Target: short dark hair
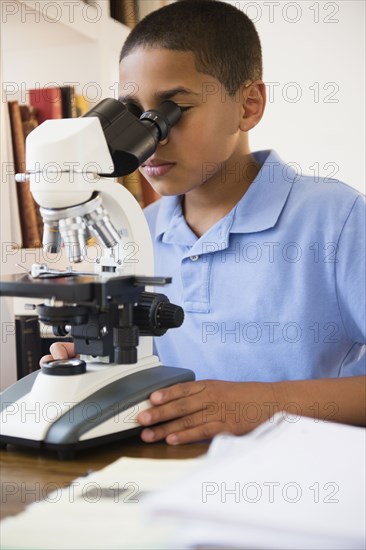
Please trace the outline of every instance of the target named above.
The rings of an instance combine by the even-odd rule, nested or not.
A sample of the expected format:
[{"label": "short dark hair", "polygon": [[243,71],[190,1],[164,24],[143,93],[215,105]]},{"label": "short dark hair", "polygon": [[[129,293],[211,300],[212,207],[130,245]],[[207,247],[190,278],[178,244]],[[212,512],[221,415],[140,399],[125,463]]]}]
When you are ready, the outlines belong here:
[{"label": "short dark hair", "polygon": [[181,51],[191,51],[194,55],[197,70],[215,78],[223,84],[230,95],[234,95],[240,86],[247,81],[254,81],[262,78],[262,59],[260,39],[253,23],[247,15],[232,5],[216,0],[180,0],[157,10],[149,14],[136,25],[127,38],[121,50],[120,61],[138,47],[160,47],[166,49]]}]

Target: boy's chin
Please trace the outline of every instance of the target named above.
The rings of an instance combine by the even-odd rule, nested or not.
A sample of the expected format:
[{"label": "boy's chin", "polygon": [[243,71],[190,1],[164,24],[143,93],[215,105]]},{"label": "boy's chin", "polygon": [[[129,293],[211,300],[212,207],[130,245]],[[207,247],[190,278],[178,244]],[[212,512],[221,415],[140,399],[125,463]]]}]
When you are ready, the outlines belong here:
[{"label": "boy's chin", "polygon": [[156,193],[160,195],[162,197],[176,196],[177,194],[177,192],[172,190],[168,190],[164,189],[164,190],[157,189],[155,188]]},{"label": "boy's chin", "polygon": [[181,178],[169,177],[159,178],[159,182],[157,178],[149,178],[144,174],[145,178],[155,192],[162,197],[179,196],[184,195],[192,189],[192,187],[187,185],[187,183],[181,181]]},{"label": "boy's chin", "polygon": [[174,196],[178,194],[176,185],[162,182],[157,184],[155,181],[154,184],[150,183],[151,187],[153,188],[156,193],[162,197]]}]

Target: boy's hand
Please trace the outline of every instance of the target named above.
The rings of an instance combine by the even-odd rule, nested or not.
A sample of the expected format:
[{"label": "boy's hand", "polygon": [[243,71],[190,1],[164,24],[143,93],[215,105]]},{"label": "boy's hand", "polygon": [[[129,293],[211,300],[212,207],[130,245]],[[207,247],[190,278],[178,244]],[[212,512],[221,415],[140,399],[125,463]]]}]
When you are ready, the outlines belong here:
[{"label": "boy's hand", "polygon": [[153,407],[140,413],[136,419],[145,426],[161,423],[163,424],[142,430],[141,438],[146,442],[155,442],[165,438],[168,444],[178,444],[210,439],[219,433],[228,432],[239,435],[250,431],[270,417],[275,411],[273,390],[271,384],[261,383],[238,383],[219,381],[206,380],[179,384],[153,392],[150,397]]},{"label": "boy's hand", "polygon": [[50,355],[43,356],[40,360],[40,367],[44,363],[49,361],[67,359],[76,357],[74,349],[74,343],[70,342],[58,342],[52,344],[50,348]]}]

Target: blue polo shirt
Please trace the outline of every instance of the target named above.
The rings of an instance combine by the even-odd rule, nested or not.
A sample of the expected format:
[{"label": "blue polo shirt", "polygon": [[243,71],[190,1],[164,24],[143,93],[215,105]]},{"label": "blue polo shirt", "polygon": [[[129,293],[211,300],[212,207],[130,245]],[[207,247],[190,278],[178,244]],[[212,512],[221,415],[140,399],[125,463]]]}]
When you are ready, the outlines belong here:
[{"label": "blue polo shirt", "polygon": [[352,188],[335,180],[318,179],[300,174],[283,162],[274,151],[262,151],[253,154],[262,168],[243,197],[231,211],[199,238],[188,227],[183,216],[180,197],[166,197],[151,205],[145,210],[154,243],[156,275],[173,276],[173,283],[163,290],[173,303],[181,305],[185,312],[184,325],[155,340],[156,351],[164,365],[191,368],[199,379],[217,379],[233,381],[272,381],[349,376],[366,374],[365,265],[365,197]]}]

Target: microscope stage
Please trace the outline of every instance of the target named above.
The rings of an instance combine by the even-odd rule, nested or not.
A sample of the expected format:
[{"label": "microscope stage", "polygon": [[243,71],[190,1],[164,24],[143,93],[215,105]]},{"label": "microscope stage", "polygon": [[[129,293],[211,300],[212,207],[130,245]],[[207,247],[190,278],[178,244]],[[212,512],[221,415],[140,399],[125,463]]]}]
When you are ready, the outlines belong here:
[{"label": "microscope stage", "polygon": [[54,277],[48,278],[32,278],[25,274],[18,274],[16,275],[5,275],[0,278],[0,296],[12,296],[36,298],[55,298],[70,303],[115,303],[116,298],[122,298],[127,302],[138,301],[144,287],[138,286],[138,279],[134,276],[116,276],[107,278],[90,275]]}]

